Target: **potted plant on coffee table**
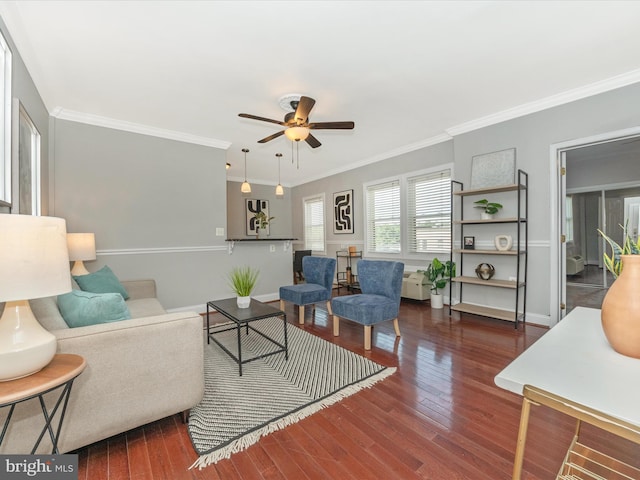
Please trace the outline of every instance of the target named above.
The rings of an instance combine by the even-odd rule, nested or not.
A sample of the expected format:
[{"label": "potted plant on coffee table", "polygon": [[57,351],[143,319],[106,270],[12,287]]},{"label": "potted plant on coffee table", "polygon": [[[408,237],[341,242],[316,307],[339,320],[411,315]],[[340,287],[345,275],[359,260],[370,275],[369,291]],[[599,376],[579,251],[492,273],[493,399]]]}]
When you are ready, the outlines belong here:
[{"label": "potted plant on coffee table", "polygon": [[258,279],[259,271],[248,266],[238,267],[233,268],[229,275],[229,284],[232,289],[237,295],[237,304],[239,308],[248,308],[250,304],[251,299],[250,295],[254,289]]},{"label": "potted plant on coffee table", "polygon": [[442,262],[438,259],[434,258],[429,266],[427,270],[427,276],[431,284],[431,307],[436,309],[443,308],[443,295],[437,290],[445,288],[447,283],[451,277],[455,276],[455,263],[451,261]]}]

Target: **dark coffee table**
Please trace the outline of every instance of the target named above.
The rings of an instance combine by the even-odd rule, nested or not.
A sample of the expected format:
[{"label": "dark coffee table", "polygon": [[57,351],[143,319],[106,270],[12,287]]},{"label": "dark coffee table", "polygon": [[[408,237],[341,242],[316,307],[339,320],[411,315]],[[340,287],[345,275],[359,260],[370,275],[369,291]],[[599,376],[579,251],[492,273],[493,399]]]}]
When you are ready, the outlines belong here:
[{"label": "dark coffee table", "polygon": [[[252,298],[249,308],[238,308],[236,298],[228,298],[228,299],[209,301],[207,304],[207,344],[212,340],[219,346],[232,358],[239,364],[239,375],[242,376],[242,365],[249,362],[262,358],[284,352],[286,361],[288,358],[288,351],[287,328],[286,313],[276,308],[253,299]],[[245,327],[245,334],[248,335],[250,330],[260,335],[275,345],[280,348],[259,356],[244,360],[242,358],[242,350],[241,333],[242,327]],[[283,319],[284,337],[284,345],[266,335],[262,332],[252,327],[249,323],[272,317],[280,317]],[[238,356],[234,355],[231,351],[215,338],[215,334],[236,329],[237,334]],[[213,332],[210,328],[210,324],[209,319],[210,309],[214,309],[234,323],[230,328],[226,322],[223,328],[219,328],[213,327]]]}]

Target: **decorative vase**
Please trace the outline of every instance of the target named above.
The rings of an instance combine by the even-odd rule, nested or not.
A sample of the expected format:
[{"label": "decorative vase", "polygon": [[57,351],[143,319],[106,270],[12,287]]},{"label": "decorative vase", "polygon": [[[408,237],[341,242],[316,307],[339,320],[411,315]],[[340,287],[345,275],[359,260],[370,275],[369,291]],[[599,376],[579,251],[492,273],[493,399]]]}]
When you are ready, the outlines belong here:
[{"label": "decorative vase", "polygon": [[609,289],[602,303],[601,314],[602,325],[606,338],[615,351],[623,355],[640,359],[640,297],[637,292],[640,279],[640,255],[621,255],[622,267],[622,272]]},{"label": "decorative vase", "polygon": [[512,236],[508,235],[497,235],[494,239],[495,248],[499,251],[507,251],[511,249],[513,242]]},{"label": "decorative vase", "polygon": [[248,308],[250,305],[251,301],[251,297],[249,296],[237,296],[237,304],[238,308]]},{"label": "decorative vase", "polygon": [[483,211],[482,213],[481,211],[481,219],[486,220],[491,220],[494,218],[494,214],[491,214]]}]

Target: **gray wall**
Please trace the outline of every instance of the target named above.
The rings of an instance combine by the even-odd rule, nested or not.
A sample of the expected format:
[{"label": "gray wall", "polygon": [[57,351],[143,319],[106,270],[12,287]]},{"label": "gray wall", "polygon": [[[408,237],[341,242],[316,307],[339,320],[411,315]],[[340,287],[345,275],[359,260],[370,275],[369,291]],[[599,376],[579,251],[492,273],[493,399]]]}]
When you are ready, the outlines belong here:
[{"label": "gray wall", "polygon": [[[269,251],[270,243],[236,244],[231,255],[226,241],[227,207],[225,150],[64,120],[53,119],[53,210],[56,216],[67,218],[68,232],[92,232],[96,233],[97,261],[85,263],[90,272],[108,264],[121,279],[153,278],[157,281],[159,298],[167,309],[192,307],[201,310],[208,300],[233,296],[226,281],[229,270],[235,265],[251,265],[260,269],[261,276],[254,296],[267,300],[277,297],[278,285],[291,283],[291,251],[284,249],[284,242],[278,242],[274,252]],[[222,229],[223,235],[216,235],[218,227]]]},{"label": "gray wall", "polygon": [[269,215],[275,217],[270,224],[270,231],[269,236],[273,238],[292,238],[293,234],[292,221],[292,212],[291,191],[288,187],[284,189],[285,193],[284,198],[276,198],[275,193],[275,186],[267,185],[251,184],[252,190],[251,194],[241,194],[241,182],[228,181],[227,186],[227,232],[228,238],[256,238],[246,235],[246,224],[245,203],[246,199],[260,199],[269,201]]},{"label": "gray wall", "polygon": [[[49,114],[17,49],[4,23],[0,17],[0,29],[12,52],[12,97],[19,100],[36,126],[41,136],[41,178],[42,214],[47,216],[49,209],[49,160],[48,146],[49,142]],[[12,196],[14,201],[18,198],[17,165],[14,161],[12,168]],[[13,115],[14,120],[12,128],[17,128],[17,115],[15,111]],[[9,208],[0,207],[0,213],[9,213]]]},{"label": "gray wall", "polygon": [[[513,147],[517,149],[517,167],[529,172],[529,236],[528,319],[535,323],[550,323],[550,277],[559,275],[551,260],[551,185],[552,178],[550,148],[553,144],[624,129],[640,125],[640,83],[455,136],[452,141],[393,158],[332,177],[313,182],[294,188],[293,195],[294,226],[302,223],[302,197],[324,191],[328,202],[333,191],[354,188],[356,226],[362,217],[362,186],[364,182],[435,165],[454,161],[454,178],[468,185],[470,181],[471,162],[472,156]],[[495,289],[485,290],[465,300],[488,305],[507,306],[512,295]],[[337,240],[328,235],[330,243],[362,242],[363,232],[358,230],[351,238]],[[294,230],[296,235],[303,239],[301,230]],[[331,219],[328,212],[328,226]]]},{"label": "gray wall", "polygon": [[[296,187],[292,191],[292,197],[294,236],[299,239],[296,243],[296,249],[303,249],[304,239],[303,198],[321,193],[325,195],[326,255],[334,257],[337,250],[342,250],[353,244],[359,250],[364,249],[364,219],[363,184],[372,181],[404,173],[420,170],[453,162],[453,141],[448,141],[417,151],[407,153],[389,160],[379,162],[356,169],[348,171]],[[332,225],[333,219],[332,203],[333,199],[333,193],[353,188],[354,226],[354,234],[334,234]],[[404,261],[407,270],[424,269],[428,265],[427,258],[406,257],[398,260]]]}]

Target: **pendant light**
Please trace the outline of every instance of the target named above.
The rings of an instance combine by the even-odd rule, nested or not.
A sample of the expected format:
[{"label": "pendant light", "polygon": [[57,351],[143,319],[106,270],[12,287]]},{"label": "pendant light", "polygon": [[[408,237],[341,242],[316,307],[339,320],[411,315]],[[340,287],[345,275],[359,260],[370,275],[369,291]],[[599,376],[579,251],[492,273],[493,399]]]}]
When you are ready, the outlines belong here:
[{"label": "pendant light", "polygon": [[246,155],[249,151],[249,149],[244,148],[243,147],[242,152],[244,152],[244,171],[245,175],[244,177],[244,181],[241,186],[241,193],[247,194],[251,193],[251,187],[247,180],[246,171],[247,171],[246,164]]},{"label": "pendant light", "polygon": [[284,190],[282,184],[281,186],[280,167],[280,162],[282,155],[281,153],[277,153],[275,154],[278,160],[278,185],[276,186],[275,193],[276,197],[281,198],[285,197],[284,196]]}]

